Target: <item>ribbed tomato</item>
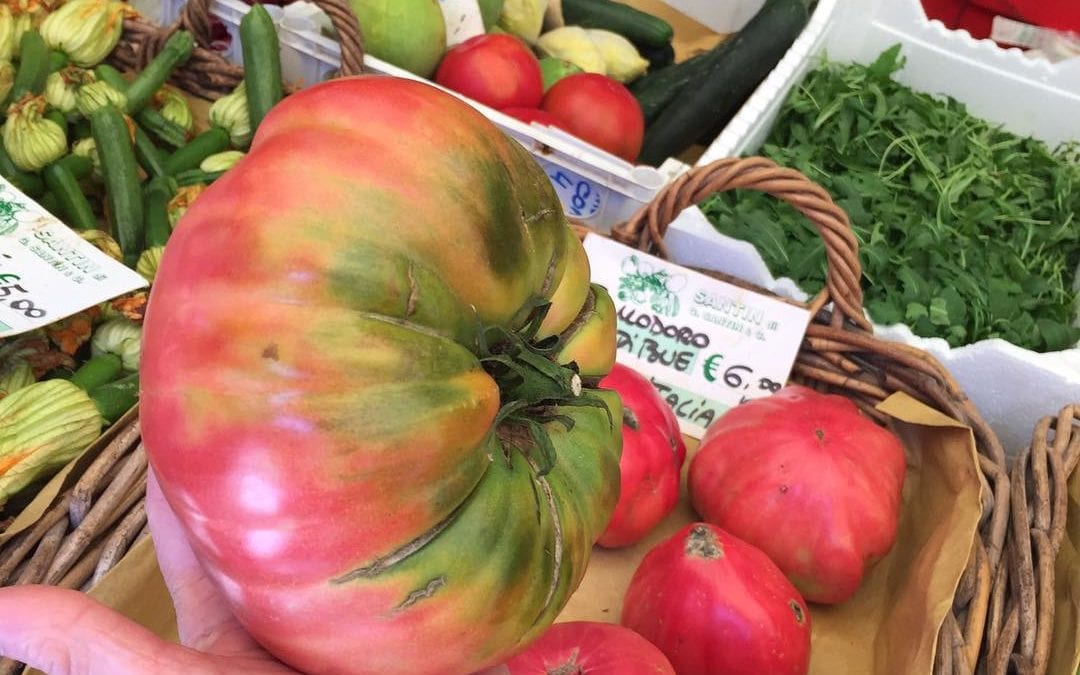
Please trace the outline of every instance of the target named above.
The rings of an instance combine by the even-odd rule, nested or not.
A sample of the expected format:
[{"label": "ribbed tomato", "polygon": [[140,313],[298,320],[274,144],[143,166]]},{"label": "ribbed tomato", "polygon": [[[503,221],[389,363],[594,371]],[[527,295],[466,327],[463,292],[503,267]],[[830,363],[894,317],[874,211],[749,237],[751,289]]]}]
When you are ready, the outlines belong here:
[{"label": "ribbed tomato", "polygon": [[903,446],[894,435],[865,416],[844,396],[825,394],[797,385],[789,385],[771,396],[746,403],[731,410],[709,427],[689,468],[688,485],[692,505],[702,517],[763,550],[783,570],[809,602],[838,603],[850,598],[860,586],[865,569],[890,551],[896,537],[906,465]]},{"label": "ribbed tomato", "polygon": [[600,622],[579,621],[554,624],[525,651],[506,662],[504,668],[489,675],[675,675],[675,671],[666,657],[658,648],[630,629],[618,625]]},{"label": "ribbed tomato", "polygon": [[581,388],[581,376],[602,377],[614,359],[614,308],[603,289],[590,285],[587,261],[545,173],[524,150],[468,105],[428,84],[387,77],[355,77],[321,83],[289,96],[266,117],[244,159],[199,197],[172,234],[153,287],[144,329],[141,422],[150,462],[203,564],[246,629],[282,661],[311,673],[467,673],[498,662],[539,635],[553,621],[582,576],[591,550],[617,501],[621,409],[615,393]]},{"label": "ribbed tomato", "polygon": [[620,461],[620,496],[611,520],[598,541],[599,545],[611,548],[626,546],[637,542],[673,511],[679,500],[681,471],[686,455],[686,447],[674,412],[647,378],[627,366],[617,363],[598,386],[618,391],[623,404],[623,449]]},{"label": "ribbed tomato", "polygon": [[805,675],[809,667],[811,624],[807,604],[784,575],[762,551],[715,526],[704,523],[692,523],[647,552],[633,576],[623,602],[621,622],[660,648],[680,675]]}]

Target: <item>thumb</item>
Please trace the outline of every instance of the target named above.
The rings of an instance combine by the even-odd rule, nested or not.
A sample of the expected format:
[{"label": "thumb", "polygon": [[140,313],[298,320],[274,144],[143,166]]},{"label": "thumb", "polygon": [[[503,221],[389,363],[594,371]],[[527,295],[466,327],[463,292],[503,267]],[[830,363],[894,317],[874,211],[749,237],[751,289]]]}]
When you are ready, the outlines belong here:
[{"label": "thumb", "polygon": [[198,672],[199,656],[184,648],[161,639],[147,629],[79,592],[47,586],[16,586],[0,589],[0,654],[53,675],[132,675],[148,673],[183,673]]}]

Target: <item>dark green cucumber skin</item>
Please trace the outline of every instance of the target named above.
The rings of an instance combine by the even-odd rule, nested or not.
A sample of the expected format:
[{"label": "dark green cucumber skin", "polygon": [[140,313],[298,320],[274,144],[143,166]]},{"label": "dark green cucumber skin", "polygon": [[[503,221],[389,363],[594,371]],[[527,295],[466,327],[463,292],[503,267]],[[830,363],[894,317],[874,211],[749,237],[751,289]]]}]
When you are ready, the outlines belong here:
[{"label": "dark green cucumber skin", "polygon": [[133,269],[144,247],[143,214],[142,194],[134,149],[129,140],[129,133],[123,114],[114,106],[105,106],[91,116],[91,126],[102,168],[113,232],[124,256],[125,263]]},{"label": "dark green cucumber skin", "polygon": [[562,13],[566,24],[611,31],[622,35],[634,43],[651,47],[662,47],[673,40],[674,32],[670,24],[662,19],[625,4],[608,0],[562,0]]},{"label": "dark green cucumber skin", "polygon": [[739,33],[722,43],[708,63],[663,110],[646,131],[638,162],[658,166],[669,157],[680,154],[694,144],[702,134],[718,126],[725,127],[745,101],[784,56],[810,19],[804,0],[766,0],[764,5]]},{"label": "dark green cucumber skin", "polygon": [[184,146],[173,152],[165,161],[165,169],[169,175],[174,176],[184,171],[197,168],[205,158],[227,149],[229,144],[229,133],[220,127],[212,127],[197,136]]},{"label": "dark green cucumber skin", "polygon": [[709,61],[710,57],[714,58],[718,48],[697,54],[680,63],[669,65],[647,74],[630,84],[628,88],[639,102],[647,126],[655,121],[663,110],[703,68]]},{"label": "dark green cucumber skin", "polygon": [[666,43],[660,47],[654,47],[644,44],[634,43],[640,54],[644,58],[649,61],[649,67],[647,72],[651,73],[673,64],[675,59],[675,52],[672,43]]},{"label": "dark green cucumber skin", "polygon": [[63,222],[73,229],[83,231],[97,228],[97,220],[89,203],[80,186],[76,177],[64,163],[58,161],[46,167],[42,173],[48,189],[55,195],[61,210]]},{"label": "dark green cucumber skin", "polygon": [[187,61],[194,50],[194,40],[190,32],[180,30],[173,34],[166,43],[165,47],[140,71],[128,86],[126,91],[127,97],[126,112],[133,115],[143,109],[166,81],[174,69]]},{"label": "dark green cucumber skin", "polygon": [[244,79],[248,104],[251,131],[255,132],[270,109],[284,97],[281,71],[279,39],[271,17],[263,5],[255,4],[241,20],[239,31],[245,75]]}]

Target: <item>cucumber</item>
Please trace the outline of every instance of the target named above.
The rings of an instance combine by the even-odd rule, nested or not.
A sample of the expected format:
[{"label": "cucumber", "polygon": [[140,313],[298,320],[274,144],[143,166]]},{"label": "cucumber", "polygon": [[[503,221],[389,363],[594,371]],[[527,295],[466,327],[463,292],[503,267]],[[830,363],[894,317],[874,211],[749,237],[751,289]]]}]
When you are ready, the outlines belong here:
[{"label": "cucumber", "polygon": [[39,32],[35,30],[28,30],[20,39],[20,51],[19,66],[13,81],[12,87],[4,105],[5,110],[8,102],[17,101],[26,93],[41,94],[50,71],[50,51]]},{"label": "cucumber", "polygon": [[127,98],[126,113],[134,114],[142,110],[166,81],[174,69],[189,60],[194,48],[194,40],[190,32],[181,29],[170,37],[161,51],[138,74],[126,89]]},{"label": "cucumber", "polygon": [[586,28],[605,29],[622,35],[632,42],[649,47],[661,47],[672,42],[674,35],[673,27],[665,20],[625,4],[608,0],[562,0],[562,12],[566,25],[576,25]]},{"label": "cucumber", "polygon": [[139,374],[136,372],[122,378],[94,388],[88,392],[102,416],[108,424],[112,424],[137,403],[139,396]]},{"label": "cucumber", "polygon": [[71,377],[70,381],[88,392],[92,390],[116,380],[122,370],[122,361],[117,355],[106,353],[88,359]]},{"label": "cucumber", "polygon": [[63,162],[57,161],[46,167],[42,173],[49,190],[56,196],[61,212],[63,222],[73,229],[83,231],[97,228],[97,220],[87,199],[82,191],[77,179]]},{"label": "cucumber", "polygon": [[169,175],[175,175],[188,170],[197,168],[204,159],[209,156],[227,149],[229,145],[229,133],[220,127],[211,127],[171,154],[165,161],[164,167]]},{"label": "cucumber", "polygon": [[673,64],[675,59],[675,52],[672,43],[666,43],[660,47],[654,47],[642,44],[635,43],[635,47],[643,58],[649,61],[648,73],[654,72]]},{"label": "cucumber", "polygon": [[646,125],[653,123],[663,110],[702,69],[709,61],[710,57],[716,58],[718,48],[697,54],[680,63],[666,66],[639,78],[629,85],[628,89],[638,101],[643,113]]},{"label": "cucumber", "polygon": [[803,0],[766,0],[764,5],[739,33],[722,43],[712,54],[707,63],[663,110],[646,131],[638,161],[658,167],[666,159],[684,152],[703,134],[718,125],[726,125],[750,95],[780,61],[808,22],[809,14]]},{"label": "cucumber", "polygon": [[239,30],[244,68],[244,80],[248,104],[251,132],[255,132],[269,110],[283,98],[283,84],[281,70],[279,38],[271,17],[265,8],[260,4],[255,4],[242,18]]},{"label": "cucumber", "polygon": [[108,105],[95,112],[91,118],[91,127],[101,164],[113,233],[123,253],[125,264],[134,267],[143,249],[144,243],[142,194],[135,155],[124,116],[116,107]]}]

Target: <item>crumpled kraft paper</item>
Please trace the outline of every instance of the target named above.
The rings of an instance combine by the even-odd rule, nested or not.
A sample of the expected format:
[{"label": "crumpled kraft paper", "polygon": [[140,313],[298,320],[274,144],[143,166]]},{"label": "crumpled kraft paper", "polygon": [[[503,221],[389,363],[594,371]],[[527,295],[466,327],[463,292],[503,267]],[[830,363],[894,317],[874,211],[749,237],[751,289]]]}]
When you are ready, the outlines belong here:
[{"label": "crumpled kraft paper", "polygon": [[[903,509],[896,542],[890,554],[868,572],[858,593],[845,604],[828,607],[811,604],[812,640],[811,674],[923,675],[932,673],[936,638],[970,554],[981,512],[981,490],[974,439],[968,428],[904,394],[893,395],[878,408],[894,419],[893,429],[907,449],[908,468],[903,495]],[[650,548],[696,518],[684,493],[678,508],[653,533],[633,547],[614,551],[596,550],[582,584],[558,620],[585,620],[618,622],[622,598],[638,563]]]}]

